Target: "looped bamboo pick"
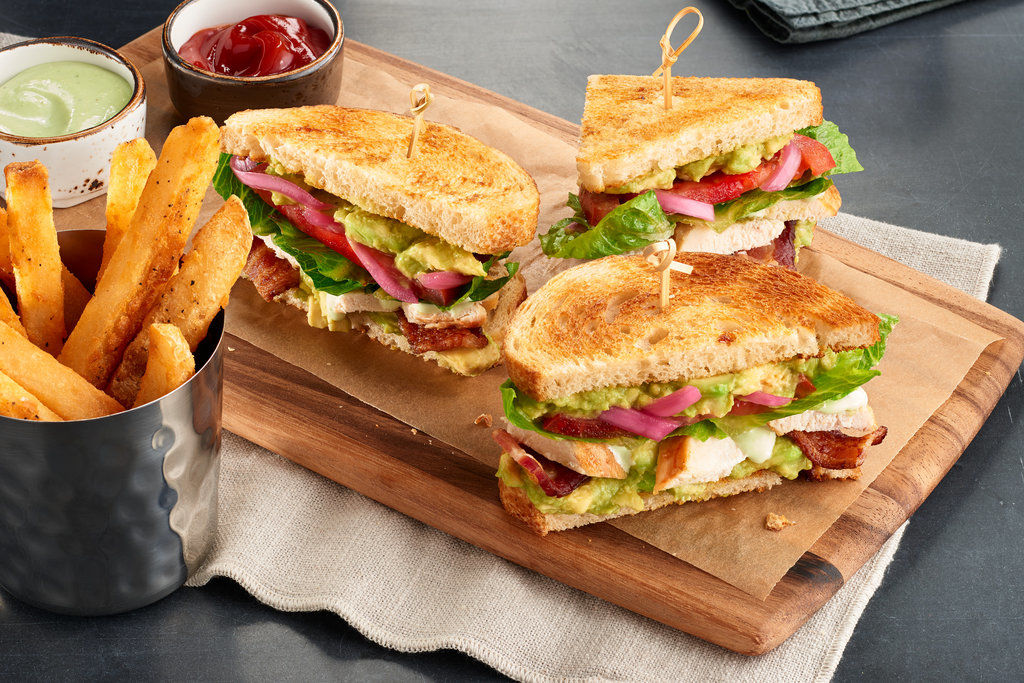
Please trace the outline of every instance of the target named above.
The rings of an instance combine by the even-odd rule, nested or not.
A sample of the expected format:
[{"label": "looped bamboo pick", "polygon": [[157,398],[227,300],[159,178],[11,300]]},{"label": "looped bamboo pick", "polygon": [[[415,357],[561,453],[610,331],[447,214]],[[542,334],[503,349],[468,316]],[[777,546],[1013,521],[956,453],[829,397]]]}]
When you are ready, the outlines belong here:
[{"label": "looped bamboo pick", "polygon": [[643,256],[661,275],[659,307],[661,312],[664,312],[668,305],[670,296],[670,274],[672,270],[686,274],[693,273],[693,267],[687,264],[679,263],[674,261],[677,251],[677,246],[674,239],[669,239],[650,244],[643,250]]},{"label": "looped bamboo pick", "polygon": [[[667,111],[672,108],[671,70],[672,66],[677,60],[679,55],[686,49],[702,30],[703,24],[703,16],[697,8],[689,6],[677,13],[669,24],[659,43],[662,49],[663,59],[661,66],[651,75],[655,77],[663,73],[663,85],[664,107]],[[697,14],[698,22],[696,27],[682,44],[673,53],[671,43],[671,35],[677,23],[687,14]]]},{"label": "looped bamboo pick", "polygon": [[410,90],[410,101],[411,105],[410,112],[414,117],[413,131],[411,136],[407,153],[407,158],[411,158],[415,151],[422,125],[423,113],[433,101],[433,97],[430,91],[430,86],[425,83],[419,83]]}]

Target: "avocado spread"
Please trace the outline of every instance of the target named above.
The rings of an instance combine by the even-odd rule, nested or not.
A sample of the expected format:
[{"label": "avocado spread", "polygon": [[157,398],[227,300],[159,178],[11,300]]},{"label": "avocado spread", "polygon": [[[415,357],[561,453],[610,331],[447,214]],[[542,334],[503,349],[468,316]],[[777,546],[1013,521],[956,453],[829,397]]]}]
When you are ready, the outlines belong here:
[{"label": "avocado spread", "polygon": [[[657,458],[657,444],[649,441],[623,439],[618,445],[633,444],[633,465],[625,479],[592,478],[564,497],[559,498],[548,496],[506,452],[502,454],[497,474],[506,486],[523,489],[535,507],[544,514],[613,514],[622,509],[643,510],[644,498],[641,494],[653,493]],[[794,443],[785,437],[778,437],[770,459],[758,464],[748,459],[736,465],[730,474],[730,478],[744,478],[758,471],[771,470],[788,479],[795,479],[801,470],[810,469],[811,463]],[[683,485],[669,490],[679,502],[705,499],[710,482]]]},{"label": "avocado spread", "polygon": [[726,174],[735,175],[750,172],[759,166],[763,161],[772,157],[792,139],[792,134],[769,138],[763,142],[744,145],[728,152],[692,162],[675,168],[657,170],[616,187],[607,187],[604,192],[612,194],[636,194],[652,189],[669,189],[677,179],[692,181],[698,181],[709,174],[720,171]]},{"label": "avocado spread", "polygon": [[[266,173],[284,178],[310,192],[317,198],[336,207],[333,217],[344,224],[348,238],[375,249],[394,255],[396,268],[410,279],[421,273],[431,271],[453,271],[473,276],[485,276],[486,272],[481,262],[470,252],[399,221],[381,216],[316,188],[309,184],[302,175],[287,173],[280,164],[270,161]],[[295,204],[292,200],[274,191],[272,201],[279,205]]]},{"label": "avocado spread", "polygon": [[758,391],[793,398],[801,373],[813,381],[816,376],[834,366],[836,357],[835,352],[829,351],[820,358],[796,359],[753,367],[738,372],[696,379],[649,383],[637,386],[606,387],[578,393],[547,401],[538,401],[520,392],[517,396],[518,407],[529,419],[534,420],[546,414],[562,413],[576,417],[593,417],[613,406],[628,408],[641,408],[690,384],[701,391],[702,398],[680,414],[686,417],[701,415],[724,416],[732,409],[734,398]]}]

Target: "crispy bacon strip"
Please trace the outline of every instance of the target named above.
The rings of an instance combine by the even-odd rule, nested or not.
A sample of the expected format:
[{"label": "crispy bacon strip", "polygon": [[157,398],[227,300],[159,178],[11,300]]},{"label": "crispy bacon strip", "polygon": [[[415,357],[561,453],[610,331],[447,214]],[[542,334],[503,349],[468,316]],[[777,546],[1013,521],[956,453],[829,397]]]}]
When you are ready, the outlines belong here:
[{"label": "crispy bacon strip", "polygon": [[399,311],[398,316],[404,334],[408,340],[414,353],[421,354],[430,351],[445,351],[463,348],[484,348],[488,343],[487,337],[483,333],[481,328],[459,328],[455,327],[441,328],[429,328],[409,322],[403,314]]},{"label": "crispy bacon strip", "polygon": [[775,263],[791,269],[795,268],[794,221],[787,221],[784,230],[769,244],[736,253],[744,255],[748,258],[761,263]]},{"label": "crispy bacon strip", "polygon": [[492,436],[505,453],[509,454],[526,473],[549,497],[564,497],[589,480],[589,476],[574,471],[560,464],[547,459],[531,450],[529,451],[506,431],[501,429],[493,431]]},{"label": "crispy bacon strip", "polygon": [[829,469],[852,469],[860,466],[864,459],[866,448],[870,445],[877,445],[883,441],[887,433],[887,428],[883,426],[871,433],[862,437],[848,436],[839,431],[795,431],[785,434],[794,441],[804,454],[814,465]]},{"label": "crispy bacon strip", "polygon": [[242,272],[247,279],[251,280],[262,298],[269,302],[284,292],[299,285],[299,271],[286,261],[277,257],[271,249],[260,239],[254,239],[247,261]]},{"label": "crispy bacon strip", "polygon": [[583,418],[573,417],[562,414],[554,414],[544,418],[540,427],[546,431],[567,436],[581,438],[600,438],[631,437],[635,435],[627,431],[595,418]]},{"label": "crispy bacon strip", "polygon": [[795,221],[786,221],[784,230],[780,234],[773,242],[773,260],[780,265],[791,269],[795,268],[795,260],[794,229]]}]

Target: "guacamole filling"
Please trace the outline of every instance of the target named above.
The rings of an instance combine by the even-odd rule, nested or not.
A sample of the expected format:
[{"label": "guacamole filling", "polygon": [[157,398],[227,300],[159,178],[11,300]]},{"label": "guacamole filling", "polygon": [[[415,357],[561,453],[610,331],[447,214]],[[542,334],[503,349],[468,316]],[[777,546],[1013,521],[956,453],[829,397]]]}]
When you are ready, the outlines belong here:
[{"label": "guacamole filling", "polygon": [[[536,508],[544,514],[614,514],[622,510],[640,511],[644,508],[644,494],[653,494],[658,451],[657,444],[649,440],[617,439],[614,444],[631,448],[633,464],[625,479],[592,477],[564,497],[549,497],[514,460],[509,454],[503,452],[496,475],[506,486],[522,489]],[[790,439],[781,436],[776,439],[770,458],[760,463],[747,459],[737,464],[727,478],[738,479],[750,476],[760,471],[772,471],[787,479],[795,479],[801,471],[811,469],[812,463]],[[665,490],[681,502],[707,499],[710,486],[717,482],[708,482],[683,485]]]},{"label": "guacamole filling", "polygon": [[737,175],[750,172],[777,154],[792,138],[794,134],[789,134],[770,138],[762,142],[743,145],[731,151],[682,165],[675,168],[656,170],[627,182],[619,186],[605,188],[604,192],[610,194],[636,194],[654,189],[670,189],[677,180],[698,181],[713,173],[720,172],[730,175]]},{"label": "guacamole filling", "polygon": [[[779,202],[808,199],[820,195],[832,186],[831,176],[863,170],[847,138],[834,123],[826,121],[819,125],[802,129],[790,135],[779,136],[674,168],[656,170],[600,193],[570,194],[567,204],[575,214],[561,220],[539,237],[545,256],[561,258],[592,259],[614,254],[626,253],[672,237],[677,224],[705,227],[721,232],[745,218],[757,215]],[[714,220],[707,220],[680,214],[665,214],[653,190],[672,188],[679,181],[701,181],[712,174],[737,175],[748,173],[778,153],[792,138],[795,133],[818,141],[827,148],[836,165],[817,177],[808,171],[791,181],[787,187],[776,191],[766,191],[755,187],[739,194],[724,191],[729,185],[715,181],[716,196],[733,198],[714,204]],[[588,215],[597,223],[591,225]],[[709,187],[703,187],[698,196]]]}]

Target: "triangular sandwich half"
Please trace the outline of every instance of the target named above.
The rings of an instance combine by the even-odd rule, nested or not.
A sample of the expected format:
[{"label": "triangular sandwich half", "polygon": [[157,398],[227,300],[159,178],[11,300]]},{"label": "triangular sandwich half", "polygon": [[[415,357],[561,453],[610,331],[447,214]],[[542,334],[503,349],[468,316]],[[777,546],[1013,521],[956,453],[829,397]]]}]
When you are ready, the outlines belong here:
[{"label": "triangular sandwich half", "polygon": [[799,249],[810,242],[817,221],[837,213],[841,199],[831,180],[832,175],[862,170],[846,138],[833,123],[822,120],[821,92],[812,82],[779,78],[672,78],[672,109],[663,108],[662,78],[597,74],[589,79],[577,161],[580,195],[570,195],[569,205],[576,214],[556,224],[540,241],[548,256],[590,259],[612,254],[626,253],[674,235],[681,250],[743,254],[755,260],[794,267]]},{"label": "triangular sandwich half", "polygon": [[449,126],[425,121],[413,156],[407,157],[413,119],[385,112],[329,106],[312,106],[289,109],[244,111],[227,118],[222,134],[223,152],[213,185],[222,196],[237,194],[245,204],[256,237],[244,275],[253,282],[264,299],[284,301],[307,311],[309,325],[334,330],[359,329],[385,345],[432,360],[455,372],[472,376],[499,362],[503,332],[513,310],[525,298],[525,285],[515,263],[503,262],[510,251],[534,238],[540,197],[533,179],[507,155]]},{"label": "triangular sandwich half", "polygon": [[503,451],[499,472],[501,498],[507,510],[539,533],[570,528],[667,505],[764,489],[804,473],[815,479],[857,478],[868,445],[882,441],[886,428],[878,426],[861,385],[873,377],[895,318],[875,315],[842,294],[793,271],[735,256],[683,253],[678,258],[693,266],[692,275],[672,272],[670,305],[659,311],[659,275],[639,256],[611,256],[573,267],[548,281],[515,312],[506,336],[504,354],[510,380],[502,388],[507,426],[494,434]]}]

